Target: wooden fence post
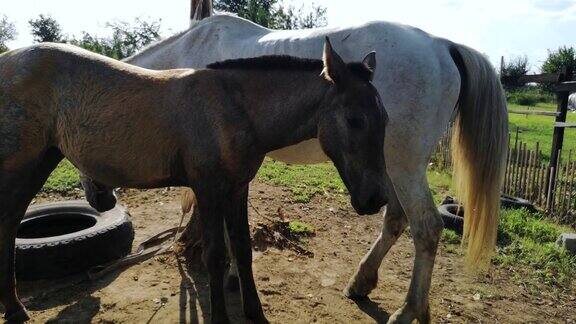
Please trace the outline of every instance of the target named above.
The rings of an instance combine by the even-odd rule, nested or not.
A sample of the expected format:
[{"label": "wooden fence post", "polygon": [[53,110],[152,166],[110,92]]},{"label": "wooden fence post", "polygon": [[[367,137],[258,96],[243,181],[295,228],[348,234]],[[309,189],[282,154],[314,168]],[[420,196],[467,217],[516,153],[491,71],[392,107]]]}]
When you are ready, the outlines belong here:
[{"label": "wooden fence post", "polygon": [[[548,174],[547,210],[552,210],[552,206],[554,201],[554,194],[558,169],[557,169],[559,153],[563,145],[564,131],[564,127],[555,127],[554,129],[552,147],[550,161],[550,168]],[[558,114],[556,117],[556,123],[566,121],[569,93],[570,92],[564,91],[560,92],[557,92],[557,110]],[[572,71],[565,67],[558,81],[559,83],[571,80]]]}]

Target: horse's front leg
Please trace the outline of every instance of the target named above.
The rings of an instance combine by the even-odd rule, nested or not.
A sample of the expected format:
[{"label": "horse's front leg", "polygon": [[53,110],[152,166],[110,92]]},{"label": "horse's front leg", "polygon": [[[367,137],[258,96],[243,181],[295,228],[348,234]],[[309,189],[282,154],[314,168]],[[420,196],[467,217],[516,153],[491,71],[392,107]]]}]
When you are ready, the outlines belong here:
[{"label": "horse's front leg", "polygon": [[360,298],[365,297],[377,286],[378,278],[378,271],[383,259],[390,249],[393,246],[404,230],[407,224],[407,220],[404,212],[400,204],[391,184],[388,186],[390,194],[389,201],[384,212],[384,220],[381,233],[368,252],[361,261],[355,274],[353,275],[344,291],[345,295],[350,298]]},{"label": "horse's front leg", "polygon": [[407,216],[409,222],[411,235],[414,241],[416,251],[410,287],[403,306],[390,317],[389,323],[411,323],[415,318],[421,323],[430,323],[429,304],[429,293],[433,268],[439,240],[443,227],[443,222],[434,204],[427,182],[425,169],[405,172],[402,176],[397,177],[394,181],[399,200]]},{"label": "horse's front leg", "polygon": [[229,323],[225,302],[224,289],[224,277],[226,261],[226,254],[224,240],[224,215],[235,207],[229,204],[230,199],[226,195],[220,194],[197,192],[200,221],[202,229],[203,257],[204,262],[209,274],[211,323]]},{"label": "horse's front leg", "polygon": [[231,262],[236,261],[236,266],[239,278],[244,312],[247,318],[256,323],[268,323],[263,312],[261,304],[254,281],[252,267],[252,249],[249,229],[247,204],[248,196],[248,184],[243,188],[239,189],[234,200],[235,212],[226,214],[226,222],[232,253],[231,258]]}]

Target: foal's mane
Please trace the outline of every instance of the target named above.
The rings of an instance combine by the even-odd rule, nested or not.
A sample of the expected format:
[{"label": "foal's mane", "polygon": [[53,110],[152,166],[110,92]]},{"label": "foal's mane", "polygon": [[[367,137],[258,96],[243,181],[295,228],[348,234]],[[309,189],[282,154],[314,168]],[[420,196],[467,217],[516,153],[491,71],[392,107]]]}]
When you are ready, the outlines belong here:
[{"label": "foal's mane", "polygon": [[[267,55],[258,57],[250,58],[232,59],[213,63],[208,65],[207,68],[220,70],[227,69],[250,70],[260,70],[264,71],[279,70],[319,71],[323,69],[323,60],[302,58],[285,55]],[[365,81],[370,81],[371,77],[371,72],[365,65],[361,63],[354,62],[346,64],[349,70],[356,76]]]}]

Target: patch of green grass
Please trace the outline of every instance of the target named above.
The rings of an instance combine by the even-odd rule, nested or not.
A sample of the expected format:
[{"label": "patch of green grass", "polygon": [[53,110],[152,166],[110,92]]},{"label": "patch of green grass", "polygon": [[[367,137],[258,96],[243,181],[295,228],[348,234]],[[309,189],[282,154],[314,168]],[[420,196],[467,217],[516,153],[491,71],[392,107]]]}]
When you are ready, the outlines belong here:
[{"label": "patch of green grass", "polygon": [[442,231],[442,235],[441,240],[446,243],[451,244],[460,244],[461,242],[461,236],[454,231],[449,229],[445,229]]},{"label": "patch of green grass", "polygon": [[[257,176],[259,180],[271,184],[286,187],[291,191],[295,202],[308,203],[316,195],[342,196],[348,192],[341,179],[336,169],[332,163],[325,163],[313,165],[288,165],[282,162],[266,159],[259,171]],[[427,170],[427,174],[431,190],[433,194],[435,202],[438,203],[447,195],[452,194],[452,178],[450,173],[446,171]]]},{"label": "patch of green grass", "polygon": [[429,168],[427,171],[427,177],[429,184],[434,200],[437,205],[441,203],[445,196],[449,195],[453,195],[452,182],[452,177],[451,173],[445,170],[436,170]]},{"label": "patch of green grass", "polygon": [[298,221],[290,221],[288,225],[288,227],[291,233],[297,236],[309,236],[314,235],[315,231],[314,227],[311,225],[304,222]]},{"label": "patch of green grass", "polygon": [[501,231],[511,236],[529,239],[537,243],[541,243],[554,242],[561,233],[568,229],[549,221],[545,219],[544,215],[537,213],[530,213],[528,210],[522,209],[515,210],[511,209],[506,210],[502,210],[499,224]]},{"label": "patch of green grass", "polygon": [[505,247],[500,249],[494,259],[496,263],[506,266],[513,266],[517,268],[526,270],[527,277],[521,276],[517,278],[525,283],[529,284],[531,279],[539,281],[551,286],[555,286],[570,287],[573,278],[576,274],[576,257],[570,254],[564,249],[552,242],[541,244],[527,238],[520,238]]},{"label": "patch of green grass", "polygon": [[[511,136],[510,140],[513,147],[517,127],[519,130],[518,140],[524,142],[529,149],[534,149],[539,141],[544,160],[548,161],[550,156],[555,118],[551,116],[525,115],[514,114],[509,113],[509,128]],[[576,150],[576,132],[571,129],[566,129],[563,146],[563,151]],[[556,111],[556,105],[552,104],[540,103],[533,109],[547,111]],[[523,106],[512,104],[508,104],[509,109],[522,110],[527,110],[534,107]],[[572,123],[576,122],[576,113],[568,112],[567,121]]]},{"label": "patch of green grass", "polygon": [[546,220],[541,214],[531,213],[524,209],[520,210],[502,210],[499,225],[499,232],[507,236],[508,240],[506,245],[499,247],[498,253],[494,258],[495,263],[507,266],[513,266],[524,270],[531,269],[525,273],[529,276],[521,276],[517,279],[529,284],[531,280],[536,280],[552,286],[569,286],[576,273],[576,256],[571,255],[564,249],[556,245],[555,241],[559,234],[570,229]]},{"label": "patch of green grass", "polygon": [[345,194],[347,191],[335,168],[332,163],[325,163],[313,165],[290,165],[280,162],[266,159],[259,171],[257,176],[259,180],[267,183],[287,187],[291,192],[295,202],[308,203],[315,195],[322,194],[328,195],[339,194]]},{"label": "patch of green grass", "polygon": [[65,193],[81,187],[79,174],[76,168],[67,160],[63,160],[58,166],[52,173],[44,185],[42,189],[43,192],[52,192]]}]

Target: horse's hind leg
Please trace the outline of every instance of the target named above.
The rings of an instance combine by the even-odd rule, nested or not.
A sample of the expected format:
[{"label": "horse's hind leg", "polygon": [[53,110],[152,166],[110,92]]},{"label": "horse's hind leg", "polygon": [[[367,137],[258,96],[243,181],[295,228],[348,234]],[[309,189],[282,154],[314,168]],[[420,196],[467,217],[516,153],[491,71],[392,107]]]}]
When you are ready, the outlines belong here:
[{"label": "horse's hind leg", "polygon": [[48,151],[41,160],[27,163],[27,167],[23,167],[17,171],[8,171],[0,166],[0,302],[5,306],[5,319],[9,322],[22,322],[28,319],[25,309],[17,297],[15,275],[15,240],[18,226],[30,202],[42,186],[51,172],[57,165],[62,158],[61,153],[56,149]]},{"label": "horse's hind leg", "polygon": [[395,193],[394,190],[390,190],[390,200],[384,212],[384,220],[381,233],[368,252],[361,261],[356,272],[350,280],[344,291],[345,295],[350,298],[360,298],[365,297],[377,286],[378,278],[378,270],[384,257],[400,236],[404,230],[407,224],[407,219]]},{"label": "horse's hind leg", "polygon": [[403,306],[390,317],[389,323],[411,323],[415,318],[421,323],[430,323],[429,304],[429,293],[433,268],[439,240],[443,225],[442,219],[436,209],[427,182],[425,168],[423,170],[405,173],[403,177],[398,177],[394,183],[400,201],[409,221],[411,236],[413,237],[416,253],[410,287]]}]

